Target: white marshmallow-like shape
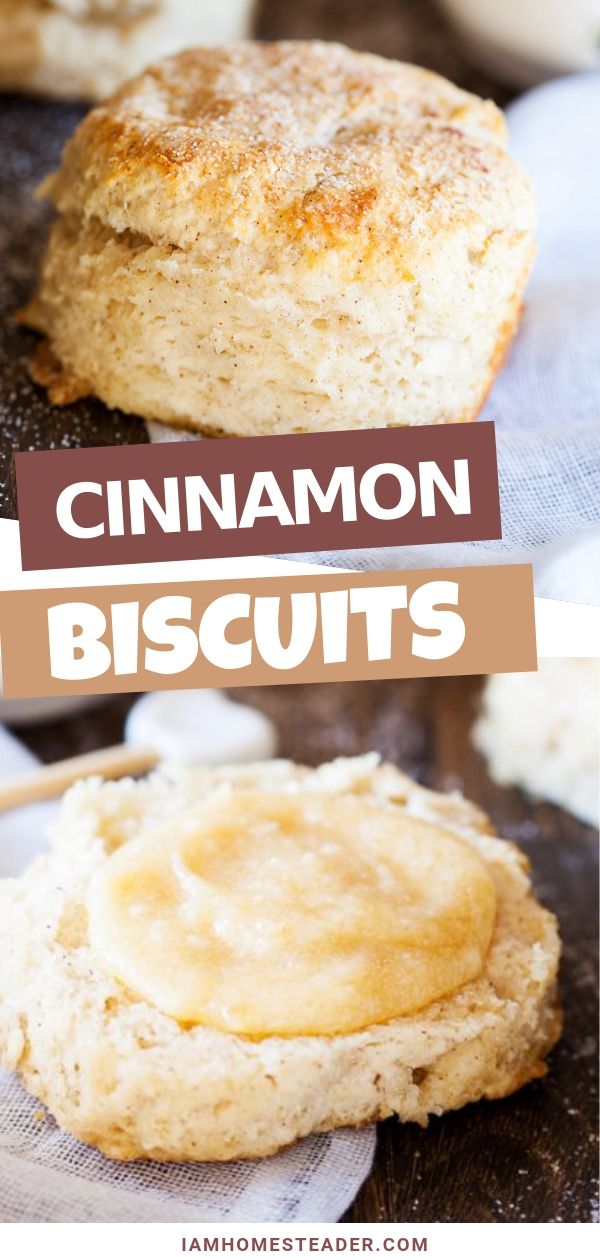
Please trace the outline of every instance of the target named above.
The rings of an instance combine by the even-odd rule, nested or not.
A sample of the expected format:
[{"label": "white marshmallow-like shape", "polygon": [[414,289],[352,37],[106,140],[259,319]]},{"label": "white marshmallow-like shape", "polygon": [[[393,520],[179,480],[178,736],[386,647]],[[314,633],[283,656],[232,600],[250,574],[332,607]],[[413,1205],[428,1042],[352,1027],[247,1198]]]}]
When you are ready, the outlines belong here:
[{"label": "white marshmallow-like shape", "polygon": [[135,703],[128,716],[125,726],[125,739],[131,746],[153,748],[164,761],[190,765],[215,765],[258,761],[272,757],[276,753],[277,737],[275,727],[268,717],[253,707],[235,702],[215,689],[150,692]]}]

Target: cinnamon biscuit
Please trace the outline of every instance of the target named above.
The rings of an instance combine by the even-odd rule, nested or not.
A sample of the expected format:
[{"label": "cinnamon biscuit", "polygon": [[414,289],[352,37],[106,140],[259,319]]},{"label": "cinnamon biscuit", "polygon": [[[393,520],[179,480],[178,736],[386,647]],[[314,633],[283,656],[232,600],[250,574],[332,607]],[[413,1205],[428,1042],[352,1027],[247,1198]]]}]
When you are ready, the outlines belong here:
[{"label": "cinnamon biscuit", "polygon": [[4,1067],[17,1069],[28,1089],[46,1103],[62,1127],[116,1159],[227,1160],[268,1155],[310,1133],[391,1116],[418,1123],[477,1099],[502,1097],[545,1071],[544,1061],[560,1030],[556,991],[559,942],[554,918],[535,901],[522,853],[493,834],[486,817],[461,797],[428,792],[374,755],[308,769],[283,762],[155,776],[144,782],[81,783],[66,796],[49,855],[40,858],[21,878],[0,882],[0,1055]]},{"label": "cinnamon biscuit", "polygon": [[237,45],[188,51],[156,65],[86,117],[66,147],[61,169],[46,186],[58,212],[27,321],[46,335],[68,385],[42,371],[55,402],[91,391],[112,407],[213,435],[245,435],[465,421],[476,417],[514,332],[533,255],[534,208],[529,182],[507,151],[504,120],[496,107],[458,89],[434,73],[335,45],[315,42]]}]

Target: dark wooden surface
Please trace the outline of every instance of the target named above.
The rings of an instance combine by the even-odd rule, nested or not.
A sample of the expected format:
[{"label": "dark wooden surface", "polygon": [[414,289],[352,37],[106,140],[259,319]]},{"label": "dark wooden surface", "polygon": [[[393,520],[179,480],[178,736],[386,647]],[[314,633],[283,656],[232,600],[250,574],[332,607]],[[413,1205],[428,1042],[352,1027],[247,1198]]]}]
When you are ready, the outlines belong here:
[{"label": "dark wooden surface", "polygon": [[[83,107],[36,101],[22,97],[0,97],[0,516],[17,516],[13,472],[13,451],[145,442],[146,429],[139,419],[108,410],[98,400],[85,400],[67,408],[50,407],[43,392],[30,383],[27,366],[36,337],[14,325],[13,315],[32,291],[48,218],[48,207],[34,199],[34,191],[44,176],[57,165],[62,145],[84,112]],[[476,73],[462,54],[460,45],[431,0],[315,0],[264,0],[258,5],[257,34],[264,38],[312,38],[339,39],[353,46],[429,66],[473,90],[504,102],[507,90]]]},{"label": "dark wooden surface", "polygon": [[[380,1125],[374,1170],[346,1217],[354,1222],[510,1221],[589,1221],[595,1215],[597,1152],[597,835],[564,812],[492,784],[468,740],[480,683],[470,678],[247,689],[236,694],[263,709],[277,722],[281,755],[313,764],[337,755],[352,755],[375,749],[426,784],[439,789],[461,788],[488,812],[503,835],[520,843],[530,856],[538,895],[559,915],[565,945],[562,986],[565,1015],[565,1036],[551,1057],[549,1076],[504,1101],[478,1104],[431,1122],[427,1130],[390,1121]],[[75,720],[20,732],[38,755],[47,760],[118,741],[130,699],[123,696]]]}]

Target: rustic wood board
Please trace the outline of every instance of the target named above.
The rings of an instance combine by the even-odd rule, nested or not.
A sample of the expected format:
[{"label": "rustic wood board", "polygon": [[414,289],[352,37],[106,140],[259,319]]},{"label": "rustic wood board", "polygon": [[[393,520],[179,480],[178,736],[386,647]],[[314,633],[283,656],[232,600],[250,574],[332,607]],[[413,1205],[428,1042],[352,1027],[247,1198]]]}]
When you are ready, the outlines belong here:
[{"label": "rustic wood board", "polygon": [[[552,1056],[549,1075],[505,1101],[475,1105],[432,1122],[427,1130],[390,1121],[380,1125],[374,1169],[345,1219],[357,1222],[435,1222],[588,1221],[595,1216],[597,1153],[597,835],[563,811],[491,784],[481,759],[470,747],[469,732],[475,711],[480,680],[451,679],[247,689],[233,694],[265,710],[278,724],[281,755],[314,764],[337,755],[352,755],[375,749],[426,784],[438,789],[461,788],[488,812],[503,835],[520,843],[532,860],[536,887],[541,897],[559,916],[565,947],[562,986],[565,1015],[565,1035]],[[124,696],[73,720],[23,731],[27,742],[45,761],[118,741],[129,699]]]},{"label": "rustic wood board", "polygon": [[[36,341],[34,335],[15,326],[13,316],[33,289],[49,215],[47,205],[34,199],[34,191],[46,174],[57,166],[63,144],[85,112],[83,107],[42,102],[22,97],[0,97],[0,516],[17,517],[12,455],[14,451],[147,442],[146,430],[140,419],[107,409],[97,400],[84,400],[64,409],[50,406],[42,390],[32,385],[26,369]],[[265,0],[258,5],[257,32],[263,38],[319,38],[343,40],[353,46],[423,64],[439,71],[472,90],[504,100],[507,92],[474,72],[432,0],[332,0],[304,0],[300,5],[286,0]]]}]

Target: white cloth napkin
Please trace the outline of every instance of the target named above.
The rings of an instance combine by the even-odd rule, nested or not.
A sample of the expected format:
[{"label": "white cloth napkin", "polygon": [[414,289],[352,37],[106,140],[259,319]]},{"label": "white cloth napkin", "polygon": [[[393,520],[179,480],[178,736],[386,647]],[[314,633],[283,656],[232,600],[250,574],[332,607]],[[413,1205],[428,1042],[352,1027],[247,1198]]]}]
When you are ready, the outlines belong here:
[{"label": "white cloth napkin", "polygon": [[[149,1161],[123,1165],[112,1161],[60,1131],[42,1107],[22,1089],[15,1074],[0,1071],[0,1220],[28,1222],[335,1222],[344,1214],[370,1170],[375,1148],[375,1128],[313,1136],[273,1158],[249,1163],[165,1165]],[[45,828],[56,814],[56,806],[33,805],[0,817],[0,877],[15,876],[46,847]],[[35,766],[35,758],[0,725],[0,783]]]},{"label": "white cloth napkin", "polygon": [[[423,567],[506,561],[530,561],[536,566],[536,594],[552,598],[600,602],[590,583],[600,567],[600,535],[596,550],[588,546],[586,559],[580,550],[579,566],[564,565],[561,585],[548,586],[542,549],[600,523],[600,75],[584,74],[556,80],[526,94],[508,110],[512,151],[534,180],[540,211],[537,261],[527,294],[522,327],[507,363],[482,414],[496,423],[504,538],[500,541],[317,554],[316,561],[362,569]],[[152,441],[181,440],[182,435],[154,423],[148,427]]]}]

